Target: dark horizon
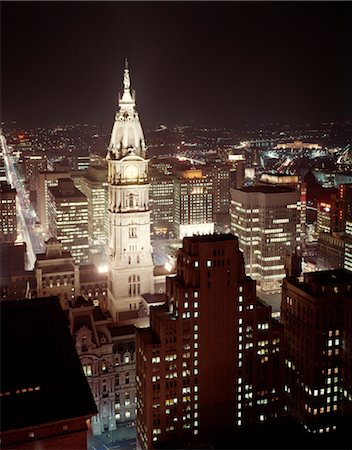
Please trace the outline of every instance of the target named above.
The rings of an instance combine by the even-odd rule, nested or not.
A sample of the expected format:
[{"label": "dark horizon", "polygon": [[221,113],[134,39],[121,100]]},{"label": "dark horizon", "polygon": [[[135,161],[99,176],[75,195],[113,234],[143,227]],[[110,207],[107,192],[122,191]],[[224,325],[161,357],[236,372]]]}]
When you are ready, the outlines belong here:
[{"label": "dark horizon", "polygon": [[1,85],[2,91],[1,110],[2,120],[44,125],[63,123],[96,123],[111,127],[117,107],[117,92],[121,91],[124,60],[128,56],[132,88],[136,91],[137,109],[143,123],[184,123],[192,121],[217,126],[237,128],[248,124],[254,127],[266,122],[306,123],[352,120],[352,30],[350,26],[352,15],[351,2],[111,2],[1,2]]}]

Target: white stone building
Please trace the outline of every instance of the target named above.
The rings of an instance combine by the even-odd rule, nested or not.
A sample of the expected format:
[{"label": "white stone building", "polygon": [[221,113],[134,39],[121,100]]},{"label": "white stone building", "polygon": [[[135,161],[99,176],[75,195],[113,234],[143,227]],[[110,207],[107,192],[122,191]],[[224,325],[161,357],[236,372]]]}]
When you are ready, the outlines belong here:
[{"label": "white stone building", "polygon": [[108,238],[108,306],[115,320],[133,320],[137,319],[141,300],[144,293],[154,293],[152,249],[150,235],[150,221],[148,159],[146,159],[146,148],[143,132],[135,105],[135,96],[130,90],[130,81],[129,70],[126,62],[123,83],[123,95],[119,97],[118,106],[107,155],[108,169],[108,217],[109,221]]}]

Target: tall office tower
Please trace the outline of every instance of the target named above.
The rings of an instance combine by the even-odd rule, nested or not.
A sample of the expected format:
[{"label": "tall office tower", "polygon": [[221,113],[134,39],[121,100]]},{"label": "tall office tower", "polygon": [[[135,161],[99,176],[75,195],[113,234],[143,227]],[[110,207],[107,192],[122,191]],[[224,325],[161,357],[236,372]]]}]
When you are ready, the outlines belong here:
[{"label": "tall office tower", "polygon": [[320,232],[318,237],[317,248],[317,257],[316,270],[329,270],[336,269],[344,267],[345,243],[345,237],[340,235],[342,233],[326,233]]},{"label": "tall office tower", "polygon": [[281,316],[284,328],[285,363],[287,367],[285,389],[287,393],[288,413],[310,433],[327,433],[337,429],[342,416],[352,413],[351,368],[351,350],[352,346],[351,331],[352,318],[351,309],[351,297],[352,273],[344,269],[306,273],[302,282],[297,278],[288,278],[283,281]]},{"label": "tall office tower", "polygon": [[17,226],[16,203],[16,190],[11,188],[9,184],[5,182],[1,182],[0,185],[0,243],[4,242],[11,243],[15,242],[17,238]]},{"label": "tall office tower", "polygon": [[254,279],[263,291],[272,291],[280,288],[282,280],[285,276],[285,257],[295,252],[299,246],[300,222],[299,223],[300,208],[298,191],[287,187],[256,186],[231,190],[231,230],[239,239],[239,246],[244,254],[246,273]]},{"label": "tall office tower", "polygon": [[121,319],[131,311],[137,312],[141,298],[141,293],[153,293],[153,269],[152,252],[150,236],[150,219],[148,161],[146,157],[146,148],[143,132],[135,105],[135,94],[131,95],[129,70],[126,62],[124,73],[123,85],[124,89],[122,97],[119,97],[119,109],[116,114],[107,155],[108,167],[108,190],[109,194],[108,207],[109,224],[108,237],[108,297],[109,307],[114,318]]},{"label": "tall office tower", "polygon": [[262,173],[259,183],[264,185],[268,185],[284,186],[293,188],[298,190],[299,194],[300,207],[300,235],[298,236],[298,240],[300,244],[297,249],[300,254],[302,253],[302,249],[304,246],[306,238],[307,207],[307,186],[305,182],[301,182],[297,175],[291,175],[276,173]]},{"label": "tall office tower", "polygon": [[47,232],[49,227],[48,220],[48,191],[49,187],[58,185],[58,179],[63,178],[69,178],[69,172],[60,172],[48,171],[46,172],[41,172],[38,174],[36,190],[37,190],[37,197],[36,202],[37,212],[38,218],[44,232]]},{"label": "tall office tower", "polygon": [[174,178],[169,175],[167,175],[156,169],[152,169],[150,172],[150,192],[151,214],[151,228],[153,239],[164,238],[169,238],[173,237],[174,217]]},{"label": "tall office tower", "polygon": [[100,166],[90,166],[85,175],[75,182],[75,186],[87,197],[88,203],[88,234],[89,244],[91,248],[105,248],[107,241],[107,230],[108,222],[106,213],[107,209],[108,197],[107,168]]},{"label": "tall office tower", "polygon": [[50,234],[54,237],[61,241],[63,250],[70,251],[76,263],[83,264],[88,263],[88,253],[89,249],[88,240],[88,204],[87,197],[74,186],[73,180],[68,178],[58,179],[58,186],[49,188],[48,214]]},{"label": "tall office tower", "polygon": [[345,242],[344,263],[344,268],[348,270],[352,271],[352,221],[346,221],[345,232],[345,236],[344,238]]},{"label": "tall office tower", "polygon": [[174,220],[175,232],[175,236],[180,239],[187,236],[191,236],[194,234],[201,234],[199,235],[209,234],[214,232],[213,208],[213,194],[212,183],[210,179],[203,175],[202,169],[190,169],[182,172],[180,177],[175,179],[174,199],[175,213]]},{"label": "tall office tower", "polygon": [[224,225],[230,225],[230,216],[229,212],[230,208],[230,189],[231,185],[230,166],[223,164],[215,163],[214,165],[206,167],[205,170],[207,174],[212,182],[213,190],[213,214],[215,223],[221,228]]},{"label": "tall office tower", "polygon": [[30,192],[31,200],[36,201],[36,188],[37,180],[39,173],[47,170],[47,159],[45,155],[41,154],[35,155],[29,155],[24,157],[24,168],[25,180],[27,187]]},{"label": "tall office tower", "polygon": [[344,232],[345,230],[346,221],[352,219],[352,184],[340,184],[338,189],[338,193],[332,195],[331,226],[332,231],[340,232]]},{"label": "tall office tower", "polygon": [[156,444],[178,443],[182,449],[182,441],[198,437],[202,440],[211,439],[211,435],[231,433],[246,425],[264,421],[279,414],[279,390],[283,380],[279,349],[282,326],[271,318],[271,309],[256,299],[255,282],[245,275],[243,257],[238,247],[238,239],[231,234],[196,236],[184,238],[177,264],[177,276],[167,278],[167,300],[165,305],[152,307],[150,311],[150,328],[137,328],[136,333],[137,435],[140,447],[149,450]]}]

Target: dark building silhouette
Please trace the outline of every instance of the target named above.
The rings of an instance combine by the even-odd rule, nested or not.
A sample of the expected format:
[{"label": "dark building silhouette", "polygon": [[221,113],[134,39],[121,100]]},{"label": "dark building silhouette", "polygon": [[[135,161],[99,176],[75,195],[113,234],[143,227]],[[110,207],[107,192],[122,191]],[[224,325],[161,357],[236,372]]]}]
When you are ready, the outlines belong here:
[{"label": "dark building silhouette", "polygon": [[285,335],[284,339],[286,372],[285,390],[287,394],[288,414],[310,434],[327,434],[339,430],[352,411],[352,374],[351,370],[352,342],[352,272],[344,269],[335,270],[310,273],[304,274],[303,280],[298,278],[288,278],[284,280],[282,296],[281,314]]},{"label": "dark building silhouette", "polygon": [[96,407],[86,379],[83,372],[64,314],[57,297],[1,302],[1,313],[1,442],[2,448],[33,449],[87,449],[87,420],[96,413]]}]

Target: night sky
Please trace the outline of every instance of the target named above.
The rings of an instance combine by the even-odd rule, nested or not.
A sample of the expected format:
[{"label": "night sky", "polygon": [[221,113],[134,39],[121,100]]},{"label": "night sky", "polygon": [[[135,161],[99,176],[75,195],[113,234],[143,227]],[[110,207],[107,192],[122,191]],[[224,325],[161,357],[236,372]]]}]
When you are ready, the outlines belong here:
[{"label": "night sky", "polygon": [[96,123],[109,126],[113,121],[118,91],[122,90],[122,74],[125,56],[129,58],[132,86],[136,91],[137,107],[143,123],[186,123],[192,120],[212,125],[239,127],[247,124],[254,126],[264,122],[313,122],[352,119],[352,2],[186,2],[1,2],[1,105],[2,121],[17,120],[23,124],[50,125],[69,123]]}]

